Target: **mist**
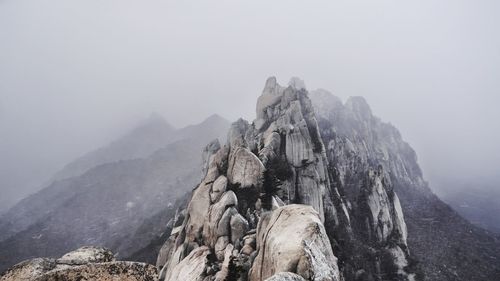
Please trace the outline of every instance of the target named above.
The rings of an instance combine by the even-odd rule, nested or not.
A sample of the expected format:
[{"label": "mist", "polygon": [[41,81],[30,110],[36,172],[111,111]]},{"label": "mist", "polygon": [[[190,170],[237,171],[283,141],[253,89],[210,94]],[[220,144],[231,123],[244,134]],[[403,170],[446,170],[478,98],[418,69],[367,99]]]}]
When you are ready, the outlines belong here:
[{"label": "mist", "polygon": [[240,117],[250,120],[255,118],[255,103],[268,76],[276,76],[282,85],[293,75],[304,79],[309,90],[325,88],[344,100],[350,96],[364,96],[378,117],[395,125],[416,151],[426,179],[435,187],[454,181],[492,180],[498,189],[498,164],[500,160],[500,112],[497,108],[500,101],[500,14],[499,1],[312,1],[133,1],[1,0],[0,5],[0,173],[1,210],[40,188],[53,174],[71,160],[118,137],[153,112],[158,112],[176,127],[197,123],[215,112],[232,121]]}]

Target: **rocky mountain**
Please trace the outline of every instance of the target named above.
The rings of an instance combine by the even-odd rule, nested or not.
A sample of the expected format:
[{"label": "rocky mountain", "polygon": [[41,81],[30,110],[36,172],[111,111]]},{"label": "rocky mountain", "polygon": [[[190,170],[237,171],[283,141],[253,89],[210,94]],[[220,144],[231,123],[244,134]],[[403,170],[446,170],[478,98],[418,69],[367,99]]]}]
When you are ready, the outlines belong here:
[{"label": "rocky mountain", "polygon": [[[293,80],[288,87],[281,87],[274,78],[269,78],[257,103],[257,119],[251,124],[241,119],[232,125],[226,145],[217,149],[209,159],[208,170],[202,182],[194,191],[187,207],[175,221],[171,235],[160,251],[156,265],[161,269],[159,280],[406,280],[414,280],[416,276],[411,263],[407,240],[407,230],[401,206],[388,174],[381,165],[374,163],[358,167],[357,179],[348,195],[344,191],[335,160],[331,158],[324,144],[312,104],[300,80]],[[288,272],[286,277],[281,272]]]},{"label": "rocky mountain", "polygon": [[198,136],[216,137],[221,135],[220,133],[227,129],[228,125],[228,121],[221,117],[215,114],[209,117],[201,124],[191,125],[180,129],[176,129],[169,124],[163,117],[156,113],[152,113],[148,119],[143,121],[134,129],[126,135],[111,143],[106,146],[90,152],[68,164],[52,178],[52,182],[80,175],[92,168],[102,164],[124,160],[142,158],[149,156],[154,152],[170,143],[197,135]]},{"label": "rocky mountain", "polygon": [[[177,187],[189,182],[198,186],[186,195],[186,189],[167,189],[173,196],[156,195],[140,208],[132,206],[126,216],[123,210],[105,209],[100,213],[115,214],[99,230],[103,237],[84,242],[101,244],[112,243],[119,256],[149,261],[158,252],[156,263],[158,274],[143,274],[164,281],[182,280],[295,281],[468,280],[500,280],[500,243],[497,237],[467,221],[437,197],[424,179],[416,154],[395,127],[375,117],[362,97],[351,97],[345,103],[325,90],[318,90],[308,93],[303,82],[295,77],[285,88],[272,77],[267,80],[262,94],[257,100],[256,119],[250,123],[242,118],[230,126],[226,142],[208,141],[202,153],[202,179],[177,171]],[[189,140],[174,143],[144,159],[122,161],[114,164],[131,165],[131,169],[119,168],[120,173],[103,169],[101,174],[121,181],[112,182],[127,194],[128,186],[146,197],[158,176],[171,169],[186,170]],[[35,227],[38,232],[27,230],[0,243],[0,257],[12,251],[18,251],[34,239],[43,240],[45,248],[67,240],[66,235],[44,240],[50,234],[71,226],[57,211],[45,215]],[[80,193],[64,198],[64,187],[54,187],[54,202],[69,202],[59,209],[61,213],[77,210],[81,215],[72,217],[69,221],[86,217],[85,208],[77,209],[80,198],[93,198],[96,204],[128,204],[115,192],[107,201],[103,186],[91,184],[99,175],[91,175],[92,170],[101,169],[108,164],[93,169],[81,176]],[[46,274],[47,270],[31,269],[38,259],[19,264],[7,272],[2,278],[28,272],[37,278]],[[170,155],[177,167],[156,163],[162,151]],[[88,272],[88,266],[59,276],[70,280]],[[67,235],[72,237],[95,226],[90,224]],[[115,276],[129,268],[133,273],[134,265],[121,265]],[[147,161],[150,165],[142,163],[130,164],[135,161]],[[57,259],[48,270],[58,266]],[[127,231],[132,225],[136,231]]]},{"label": "rocky mountain", "polygon": [[[89,163],[98,163],[105,158],[108,162],[91,168],[80,175],[63,178],[79,169],[66,169],[57,176],[65,179],[57,180],[37,193],[21,201],[0,218],[0,271],[24,259],[37,256],[56,257],[84,245],[96,245],[108,247],[117,253],[117,257],[127,257],[145,246],[154,238],[162,234],[170,216],[175,212],[176,201],[197,184],[201,178],[203,146],[215,138],[220,137],[224,138],[230,123],[218,116],[212,116],[200,124],[182,129],[174,130],[156,117],[135,130],[130,134],[95,152],[90,153],[69,165],[67,167],[83,167]],[[108,157],[118,151],[124,151],[128,149],[129,153],[117,153],[118,159]],[[161,140],[149,140],[156,136],[161,136]],[[125,156],[135,158],[123,160]],[[99,157],[100,152],[107,157]],[[145,226],[149,221],[149,225],[145,232]],[[147,153],[156,147],[155,152]]]},{"label": "rocky mountain", "polygon": [[412,258],[419,263],[416,272],[424,276],[426,280],[500,280],[500,244],[498,238],[484,230],[469,223],[436,196],[423,178],[422,172],[418,165],[416,153],[402,138],[397,129],[374,116],[365,100],[360,97],[352,97],[343,104],[338,98],[323,90],[310,93],[316,112],[322,138],[327,148],[327,155],[336,179],[336,186],[343,191],[347,204],[352,206],[352,201],[359,192],[357,187],[367,166],[379,165],[383,170],[386,178],[391,184],[392,189],[398,194],[408,230],[408,245]]}]

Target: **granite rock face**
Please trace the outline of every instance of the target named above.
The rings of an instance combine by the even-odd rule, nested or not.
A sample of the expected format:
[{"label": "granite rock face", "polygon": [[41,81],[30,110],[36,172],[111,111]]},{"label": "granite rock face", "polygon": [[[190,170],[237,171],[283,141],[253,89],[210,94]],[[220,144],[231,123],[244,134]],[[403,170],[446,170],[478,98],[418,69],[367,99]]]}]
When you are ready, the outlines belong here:
[{"label": "granite rock face", "polygon": [[334,255],[323,225],[319,219],[318,213],[310,206],[293,204],[278,208],[268,215],[270,219],[263,219],[257,229],[258,236],[257,243],[257,254],[249,274],[249,280],[265,280],[280,272],[289,272],[297,274],[306,280],[313,280],[336,281],[340,280],[339,271],[337,265],[337,259]]},{"label": "granite rock face", "polygon": [[334,249],[340,260],[346,261],[343,266],[346,280],[377,280],[378,275],[390,280],[399,280],[406,277],[405,270],[415,274],[408,275],[418,280],[495,280],[500,278],[500,268],[497,263],[500,258],[500,243],[487,232],[472,225],[462,218],[432,193],[417,162],[416,152],[404,140],[396,128],[374,116],[367,102],[361,97],[351,97],[344,103],[338,98],[324,90],[317,90],[310,93],[327,156],[332,185],[339,190],[350,214],[352,235],[334,235]]},{"label": "granite rock face", "polygon": [[[346,197],[336,184],[336,180],[314,111],[303,81],[293,78],[288,87],[280,86],[273,76],[267,80],[262,94],[258,99],[256,113],[257,119],[251,123],[241,119],[233,124],[228,134],[227,144],[215,151],[206,166],[206,176],[194,191],[182,225],[172,234],[162,249],[157,266],[161,269],[160,280],[176,280],[183,268],[197,268],[196,273],[185,280],[248,280],[252,281],[275,280],[372,280],[389,273],[389,268],[397,273],[398,280],[411,280],[414,276],[407,271],[406,227],[399,202],[383,172],[377,166],[365,168],[356,197],[356,206],[346,204]],[[364,254],[370,250],[376,254],[368,255],[362,260],[347,256],[359,248]],[[381,263],[382,252],[387,256],[384,264],[392,265],[386,268]]]},{"label": "granite rock face", "polygon": [[53,281],[64,280],[68,281],[89,280],[101,280],[105,281],[109,280],[140,281],[152,281],[157,280],[157,271],[154,266],[142,263],[119,261],[115,261],[113,254],[109,250],[98,247],[83,247],[64,255],[64,256],[58,259],[38,258],[22,262],[16,265],[4,273],[0,278],[1,281]]}]

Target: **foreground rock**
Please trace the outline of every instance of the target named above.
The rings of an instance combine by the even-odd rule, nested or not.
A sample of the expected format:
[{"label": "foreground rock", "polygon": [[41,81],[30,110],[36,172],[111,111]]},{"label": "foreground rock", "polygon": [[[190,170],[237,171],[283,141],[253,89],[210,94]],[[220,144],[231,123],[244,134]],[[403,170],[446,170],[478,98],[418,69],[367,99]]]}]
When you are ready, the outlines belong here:
[{"label": "foreground rock", "polygon": [[67,281],[88,280],[100,280],[105,281],[109,280],[138,281],[152,281],[157,280],[156,268],[150,264],[121,261],[115,261],[113,253],[106,249],[97,247],[83,247],[72,252],[66,254],[59,259],[38,258],[22,262],[16,265],[7,271],[0,277],[0,281],[18,281],[22,280],[29,281],[54,281],[63,280]]},{"label": "foreground rock", "polygon": [[254,261],[250,274],[250,280],[265,280],[276,273],[283,272],[290,272],[295,273],[307,280],[336,281],[340,280],[339,271],[337,265],[337,260],[332,251],[331,246],[323,226],[316,211],[312,207],[304,205],[288,205],[275,210],[270,214],[268,219],[262,219],[257,230],[259,237],[257,241],[257,246],[258,254]]}]

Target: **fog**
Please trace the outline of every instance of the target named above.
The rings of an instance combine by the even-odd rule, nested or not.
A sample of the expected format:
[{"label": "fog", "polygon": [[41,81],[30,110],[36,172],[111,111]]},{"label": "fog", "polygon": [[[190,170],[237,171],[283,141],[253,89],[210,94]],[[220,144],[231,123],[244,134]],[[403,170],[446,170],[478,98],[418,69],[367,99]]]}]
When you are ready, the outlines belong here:
[{"label": "fog", "polygon": [[199,122],[215,112],[230,120],[240,117],[254,119],[255,103],[267,77],[273,75],[284,85],[291,76],[302,77],[309,89],[324,88],[345,100],[348,96],[365,96],[375,114],[399,128],[405,138],[416,150],[426,178],[436,187],[454,179],[463,182],[496,178],[500,161],[500,112],[497,108],[500,101],[500,2],[495,0],[387,1],[166,1],[97,0],[73,1],[63,0],[0,0],[0,210],[41,187],[52,174],[74,158],[119,136],[155,110],[177,127]]}]

